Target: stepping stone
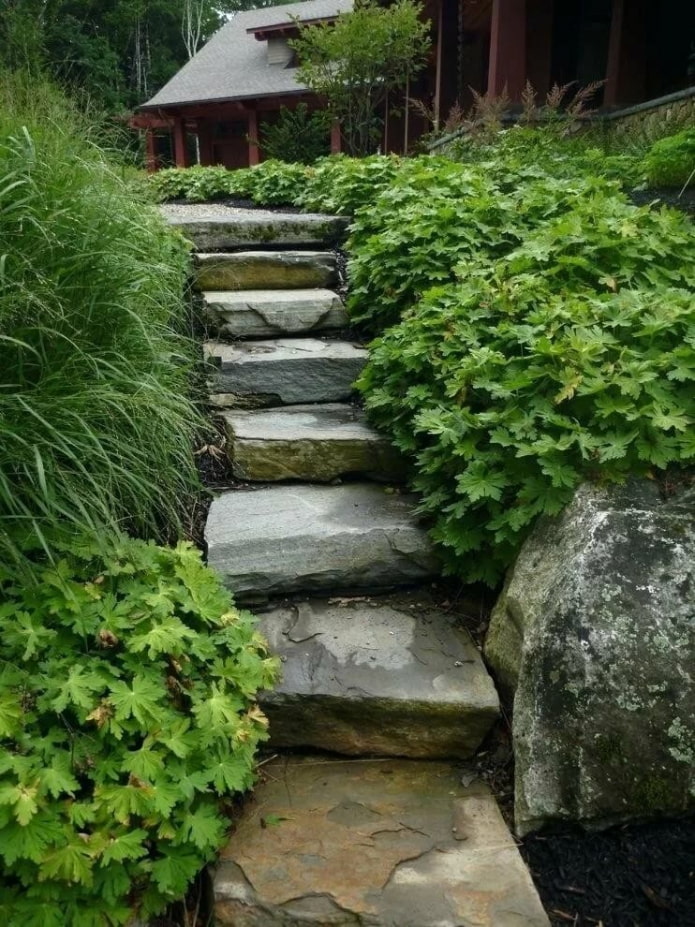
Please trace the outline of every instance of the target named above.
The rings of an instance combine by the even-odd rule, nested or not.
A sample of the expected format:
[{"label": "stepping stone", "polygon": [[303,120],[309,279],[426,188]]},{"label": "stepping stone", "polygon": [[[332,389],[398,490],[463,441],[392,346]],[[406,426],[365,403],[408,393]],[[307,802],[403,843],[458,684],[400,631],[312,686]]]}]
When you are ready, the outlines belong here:
[{"label": "stepping stone", "polygon": [[438,562],[425,531],[417,522],[413,513],[417,499],[411,496],[386,493],[382,487],[368,482],[329,487],[305,485],[268,487],[254,491],[229,491],[213,500],[205,529],[209,564],[219,572],[226,585],[239,596],[258,601],[270,596],[299,591],[326,591],[359,590],[412,585],[437,576]]},{"label": "stepping stone", "polygon": [[417,758],[468,757],[474,753],[500,713],[497,691],[467,631],[457,626],[455,618],[437,608],[420,593],[372,599],[310,600],[276,608],[261,616],[261,628],[273,652],[283,660],[283,677],[276,689],[261,696],[261,704],[270,722],[271,745],[280,748],[310,747],[352,755],[407,756]]},{"label": "stepping stone", "polygon": [[191,218],[183,214],[168,215],[166,220],[192,242],[197,250],[204,251],[261,245],[301,245],[305,246],[332,245],[340,243],[345,236],[348,222],[346,218],[312,214],[273,213],[266,211],[251,211],[247,213],[235,212],[227,216],[218,214],[200,218]]},{"label": "stepping stone", "polygon": [[480,782],[463,787],[459,773],[444,763],[403,760],[340,761],[314,757],[279,758],[263,767],[263,779],[243,813],[228,847],[224,850],[213,880],[215,924],[219,927],[349,927],[531,927],[549,927],[549,922],[524,862],[487,786]]},{"label": "stepping stone", "polygon": [[348,399],[353,393],[353,385],[367,361],[367,350],[347,342],[312,339],[278,339],[265,341],[251,341],[235,344],[211,341],[205,345],[206,357],[219,368],[211,385],[211,392],[225,395],[227,399],[217,397],[216,405],[240,405],[261,405],[288,405],[306,403],[334,402]]},{"label": "stepping stone", "polygon": [[330,252],[302,251],[248,251],[235,253],[202,253],[195,256],[195,276],[198,287],[204,291],[290,289],[306,289],[331,287],[337,283],[336,256]]},{"label": "stepping stone", "polygon": [[213,328],[221,338],[236,338],[271,337],[337,329],[348,325],[348,317],[341,299],[336,293],[325,289],[297,289],[293,290],[248,290],[233,292],[218,291],[205,293],[207,319]]},{"label": "stepping stone", "polygon": [[367,425],[365,416],[361,409],[347,404],[328,403],[323,405],[299,405],[266,410],[226,412],[223,416],[226,423],[228,449],[234,475],[243,480],[270,482],[284,480],[303,480],[313,482],[327,482],[347,473],[359,473],[378,479],[389,481],[403,479],[405,471],[404,461],[387,438]]}]

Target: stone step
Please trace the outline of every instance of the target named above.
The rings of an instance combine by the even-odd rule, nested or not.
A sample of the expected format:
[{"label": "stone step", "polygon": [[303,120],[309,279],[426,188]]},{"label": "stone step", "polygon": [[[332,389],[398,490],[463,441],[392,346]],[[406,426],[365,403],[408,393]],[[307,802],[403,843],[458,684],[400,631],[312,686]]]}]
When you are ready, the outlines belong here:
[{"label": "stone step", "polygon": [[353,394],[353,385],[367,361],[367,350],[347,342],[297,338],[237,343],[209,342],[205,345],[206,358],[218,368],[211,383],[214,404],[221,406],[260,406],[331,402],[348,399]]},{"label": "stone step", "polygon": [[213,881],[215,922],[218,927],[357,927],[474,927],[549,927],[549,922],[528,871],[490,791],[482,781],[463,786],[460,773],[444,763],[407,760],[329,760],[319,757],[278,758],[262,768],[262,779],[241,816],[230,843],[223,852]]},{"label": "stone step", "polygon": [[217,204],[213,205],[179,206],[165,206],[161,209],[168,221],[192,242],[198,251],[209,251],[258,246],[315,246],[339,244],[345,236],[348,220],[344,217],[335,217],[317,214],[276,213],[265,210],[248,210],[232,209]]},{"label": "stone step", "polygon": [[404,478],[405,468],[403,459],[387,438],[367,425],[365,414],[360,408],[346,404],[329,403],[321,405],[286,406],[278,409],[227,412],[222,415],[226,425],[228,451],[234,474],[238,479],[265,482],[288,480],[302,480],[310,482],[327,482],[346,474],[354,473],[385,481],[398,481]]},{"label": "stone step", "polygon": [[302,591],[369,590],[415,584],[438,575],[438,562],[426,533],[414,517],[415,497],[390,493],[370,482],[328,487],[315,485],[274,486],[251,491],[228,491],[212,501],[205,530],[209,564],[220,573],[225,584],[244,600],[262,601],[270,596]]},{"label": "stone step", "polygon": [[272,649],[283,661],[282,679],[274,691],[262,694],[260,703],[270,722],[271,745],[280,748],[310,747],[350,755],[403,756],[417,758],[471,757],[499,715],[497,691],[470,637],[453,614],[438,609],[425,592],[413,592],[381,597],[300,601],[274,608],[261,616],[261,628]]},{"label": "stone step", "polygon": [[246,251],[234,253],[202,253],[195,256],[194,271],[197,286],[204,291],[271,290],[329,288],[338,283],[336,257],[332,252],[314,251]]},{"label": "stone step", "polygon": [[211,328],[219,337],[235,339],[244,338],[273,337],[339,329],[348,325],[348,317],[341,299],[336,293],[326,289],[297,289],[288,291],[277,290],[211,291],[204,293],[207,318]]}]

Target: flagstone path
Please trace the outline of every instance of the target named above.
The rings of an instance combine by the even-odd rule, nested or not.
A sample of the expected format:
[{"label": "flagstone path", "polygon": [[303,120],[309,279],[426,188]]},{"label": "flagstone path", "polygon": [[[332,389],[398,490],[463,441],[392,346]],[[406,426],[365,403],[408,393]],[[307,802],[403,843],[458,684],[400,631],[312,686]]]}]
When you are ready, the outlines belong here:
[{"label": "flagstone path", "polygon": [[546,927],[549,923],[525,866],[487,786],[461,775],[460,761],[473,755],[499,714],[498,694],[474,644],[452,615],[433,605],[424,585],[438,576],[437,556],[414,512],[416,501],[398,485],[404,470],[398,455],[368,426],[354,400],[352,384],[366,361],[366,349],[338,336],[347,319],[336,291],[337,269],[333,248],[344,231],[344,221],[330,217],[293,215],[182,207],[168,210],[168,218],[195,243],[198,282],[215,339],[206,345],[206,355],[217,367],[211,383],[211,403],[223,413],[233,472],[252,487],[224,492],[213,501],[206,528],[209,561],[240,600],[260,604],[262,629],[283,663],[283,679],[276,690],[261,697],[278,757],[263,768],[261,778],[213,877],[217,927],[302,927],[308,925],[369,925],[373,927]]}]

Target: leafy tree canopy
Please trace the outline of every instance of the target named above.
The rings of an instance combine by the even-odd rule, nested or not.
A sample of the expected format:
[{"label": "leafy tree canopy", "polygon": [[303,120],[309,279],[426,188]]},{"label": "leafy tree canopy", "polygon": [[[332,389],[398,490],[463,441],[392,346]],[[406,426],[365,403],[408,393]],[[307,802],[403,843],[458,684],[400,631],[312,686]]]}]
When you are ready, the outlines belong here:
[{"label": "leafy tree canopy", "polygon": [[341,14],[335,23],[324,23],[303,28],[299,38],[292,43],[300,60],[299,79],[311,89],[327,99],[330,112],[340,120],[346,151],[353,155],[365,155],[374,150],[379,139],[381,123],[378,111],[389,93],[406,87],[408,80],[423,67],[429,47],[429,22],[423,19],[421,5],[415,0],[400,0],[387,7],[382,7],[374,0],[361,0],[352,12]]}]

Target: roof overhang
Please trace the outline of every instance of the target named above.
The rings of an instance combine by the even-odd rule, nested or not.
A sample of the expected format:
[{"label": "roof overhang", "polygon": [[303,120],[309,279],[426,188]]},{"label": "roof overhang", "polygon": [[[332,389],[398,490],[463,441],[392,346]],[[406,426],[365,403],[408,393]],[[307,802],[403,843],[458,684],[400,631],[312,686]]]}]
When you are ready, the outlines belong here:
[{"label": "roof overhang", "polygon": [[301,28],[305,26],[310,26],[335,22],[338,16],[331,16],[297,21],[284,22],[255,27],[251,27],[246,30],[247,34],[252,34],[258,41],[262,41],[272,38],[294,38],[298,36]]}]

